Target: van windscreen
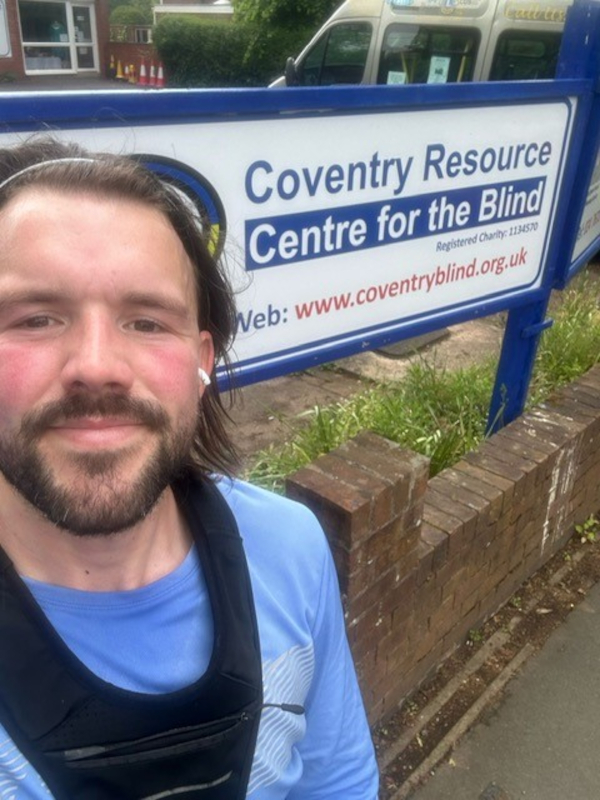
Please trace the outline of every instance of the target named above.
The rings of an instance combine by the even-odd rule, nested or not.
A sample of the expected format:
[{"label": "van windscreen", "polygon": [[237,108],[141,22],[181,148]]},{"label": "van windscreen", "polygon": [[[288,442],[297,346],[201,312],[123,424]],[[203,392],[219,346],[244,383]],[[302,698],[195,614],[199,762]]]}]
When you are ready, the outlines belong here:
[{"label": "van windscreen", "polygon": [[476,29],[393,23],[386,29],[381,52],[377,82],[379,84],[447,83],[471,81],[481,34]]},{"label": "van windscreen", "polygon": [[515,30],[509,30],[503,32],[499,37],[496,46],[490,74],[490,80],[529,80],[554,78],[557,64],[561,38],[560,32],[543,32]]}]

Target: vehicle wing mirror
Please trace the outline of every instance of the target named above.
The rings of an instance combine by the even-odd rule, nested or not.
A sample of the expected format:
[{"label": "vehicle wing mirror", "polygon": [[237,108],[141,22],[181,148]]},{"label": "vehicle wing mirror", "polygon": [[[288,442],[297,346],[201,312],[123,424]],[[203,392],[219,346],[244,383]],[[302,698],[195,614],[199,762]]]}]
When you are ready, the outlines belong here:
[{"label": "vehicle wing mirror", "polygon": [[285,81],[287,86],[295,86],[299,85],[299,81],[298,74],[296,67],[295,61],[293,57],[289,57],[286,62],[285,69]]}]

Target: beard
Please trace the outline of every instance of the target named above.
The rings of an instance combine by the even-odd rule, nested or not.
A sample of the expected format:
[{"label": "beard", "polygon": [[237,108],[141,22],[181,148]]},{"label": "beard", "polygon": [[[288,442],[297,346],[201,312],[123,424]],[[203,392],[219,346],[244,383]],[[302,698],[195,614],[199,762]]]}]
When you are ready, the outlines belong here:
[{"label": "beard", "polygon": [[[18,432],[0,437],[0,472],[25,500],[56,526],[79,536],[107,535],[127,530],[142,520],[150,513],[167,487],[189,466],[197,419],[190,419],[188,423],[175,430],[160,405],[119,394],[96,397],[80,394],[49,404],[24,416]],[[72,478],[68,485],[58,479],[57,469],[41,451],[39,440],[49,427],[66,420],[88,417],[115,417],[144,426],[157,442],[139,471],[131,477],[126,470],[128,456],[133,455],[135,447],[125,447],[115,450],[70,453],[68,457]]]}]

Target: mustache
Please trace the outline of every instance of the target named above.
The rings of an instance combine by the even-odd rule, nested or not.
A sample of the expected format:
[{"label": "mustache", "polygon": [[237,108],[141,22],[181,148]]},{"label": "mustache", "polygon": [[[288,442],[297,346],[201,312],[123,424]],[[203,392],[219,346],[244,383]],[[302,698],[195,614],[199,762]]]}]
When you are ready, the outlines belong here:
[{"label": "mustache", "polygon": [[116,417],[144,425],[153,431],[158,431],[168,426],[169,422],[166,412],[158,405],[149,401],[130,397],[122,394],[109,394],[95,396],[82,393],[73,395],[63,399],[45,404],[40,408],[25,415],[22,421],[22,431],[30,436],[36,436],[44,432],[47,428],[71,419],[89,418]]}]

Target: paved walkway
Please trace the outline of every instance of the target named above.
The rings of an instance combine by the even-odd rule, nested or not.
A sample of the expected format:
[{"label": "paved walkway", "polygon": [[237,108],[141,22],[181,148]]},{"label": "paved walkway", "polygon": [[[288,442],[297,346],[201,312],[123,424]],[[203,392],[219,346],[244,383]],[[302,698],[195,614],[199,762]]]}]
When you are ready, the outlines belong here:
[{"label": "paved walkway", "polygon": [[128,90],[142,87],[122,81],[111,80],[102,76],[94,75],[79,76],[71,75],[51,75],[45,76],[26,77],[12,82],[0,82],[0,93],[63,91],[84,91],[88,92],[99,91],[113,91]]},{"label": "paved walkway", "polygon": [[453,753],[451,762],[445,764],[410,796],[411,800],[568,800],[600,800],[600,762],[598,752],[598,735],[600,715],[600,693],[596,682],[600,665],[600,585],[597,585],[549,640],[540,652],[527,662],[522,672],[509,684],[507,692],[499,707],[492,712],[465,737]]}]

